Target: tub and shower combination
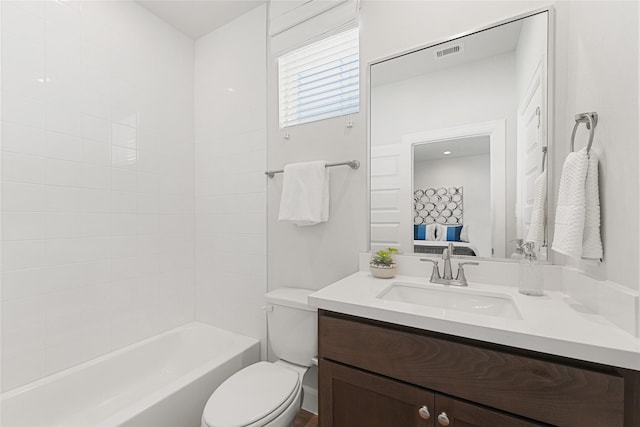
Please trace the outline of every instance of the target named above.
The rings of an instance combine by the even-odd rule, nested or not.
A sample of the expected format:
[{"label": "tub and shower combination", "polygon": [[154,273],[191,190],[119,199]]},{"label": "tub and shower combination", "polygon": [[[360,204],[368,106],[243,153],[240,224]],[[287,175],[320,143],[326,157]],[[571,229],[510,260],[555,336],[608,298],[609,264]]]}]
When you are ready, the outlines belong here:
[{"label": "tub and shower combination", "polygon": [[212,391],[231,375],[260,359],[259,341],[200,323],[194,322],[140,342],[5,393],[0,397],[1,425],[5,427],[47,426],[72,427],[138,427],[142,426],[165,427],[199,427],[203,408]]}]

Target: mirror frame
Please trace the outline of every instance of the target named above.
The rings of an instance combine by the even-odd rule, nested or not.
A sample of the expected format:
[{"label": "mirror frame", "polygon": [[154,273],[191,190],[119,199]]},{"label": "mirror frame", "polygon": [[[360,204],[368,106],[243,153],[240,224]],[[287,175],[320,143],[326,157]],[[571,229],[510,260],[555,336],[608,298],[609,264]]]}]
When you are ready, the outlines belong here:
[{"label": "mirror frame", "polygon": [[[457,39],[542,13],[547,13],[548,21],[547,29],[546,88],[545,98],[547,109],[545,130],[547,147],[546,169],[547,175],[547,241],[546,260],[539,261],[543,264],[554,264],[555,256],[550,247],[554,229],[554,224],[551,219],[556,205],[556,197],[551,190],[555,187],[555,169],[552,164],[558,149],[555,145],[554,133],[555,117],[554,99],[555,89],[555,13],[553,7],[549,5],[506,18],[478,28],[411,48],[367,62],[366,71],[366,102],[365,106],[367,123],[366,132],[367,148],[366,152],[367,166],[367,189],[366,218],[368,219],[367,236],[368,251],[371,252],[371,112],[371,72],[373,66],[393,59],[450,42]],[[455,257],[477,260],[513,263],[520,262],[506,257],[503,258],[462,256]],[[408,140],[413,140],[413,144],[418,143],[414,138],[421,134],[435,133],[438,131],[425,131],[417,134],[405,135],[402,139],[402,146],[409,144]],[[401,247],[401,255],[425,258],[437,257],[440,255],[409,252],[404,252]],[[413,161],[413,149],[408,151],[403,148],[403,152],[409,152],[409,159]],[[404,153],[401,158],[403,165],[408,162]],[[470,124],[471,127],[486,124],[491,122]],[[492,222],[496,221],[492,212]],[[413,184],[413,173],[411,173],[411,181]],[[490,176],[494,176],[493,170]],[[407,197],[411,198],[410,193]]]}]

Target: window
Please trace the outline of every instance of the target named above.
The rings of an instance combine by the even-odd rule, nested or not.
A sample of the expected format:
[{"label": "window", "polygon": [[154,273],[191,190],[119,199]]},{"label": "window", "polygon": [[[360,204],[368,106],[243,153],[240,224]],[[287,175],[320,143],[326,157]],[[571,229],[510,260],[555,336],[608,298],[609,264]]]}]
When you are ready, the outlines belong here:
[{"label": "window", "polygon": [[278,58],[279,83],[279,115],[281,128],[359,112],[359,35],[358,28],[354,28],[283,55]]}]

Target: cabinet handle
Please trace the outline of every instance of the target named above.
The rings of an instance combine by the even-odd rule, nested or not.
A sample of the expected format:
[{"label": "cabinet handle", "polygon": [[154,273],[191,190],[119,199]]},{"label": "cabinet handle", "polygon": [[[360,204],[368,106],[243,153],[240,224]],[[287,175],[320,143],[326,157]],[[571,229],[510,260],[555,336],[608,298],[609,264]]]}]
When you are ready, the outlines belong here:
[{"label": "cabinet handle", "polygon": [[440,413],[437,418],[439,424],[443,426],[448,426],[450,423],[449,419],[446,413],[444,412]]},{"label": "cabinet handle", "polygon": [[425,405],[420,408],[419,407],[418,413],[420,417],[426,420],[430,418],[430,413],[427,406]]}]

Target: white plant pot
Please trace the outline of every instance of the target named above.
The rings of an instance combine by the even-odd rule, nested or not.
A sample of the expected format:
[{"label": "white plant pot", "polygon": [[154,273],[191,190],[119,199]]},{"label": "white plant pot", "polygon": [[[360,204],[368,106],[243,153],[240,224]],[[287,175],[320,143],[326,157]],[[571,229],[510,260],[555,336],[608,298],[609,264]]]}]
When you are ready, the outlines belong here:
[{"label": "white plant pot", "polygon": [[377,278],[387,279],[395,277],[397,273],[397,266],[395,263],[390,266],[378,266],[370,263],[370,271],[373,276]]}]

